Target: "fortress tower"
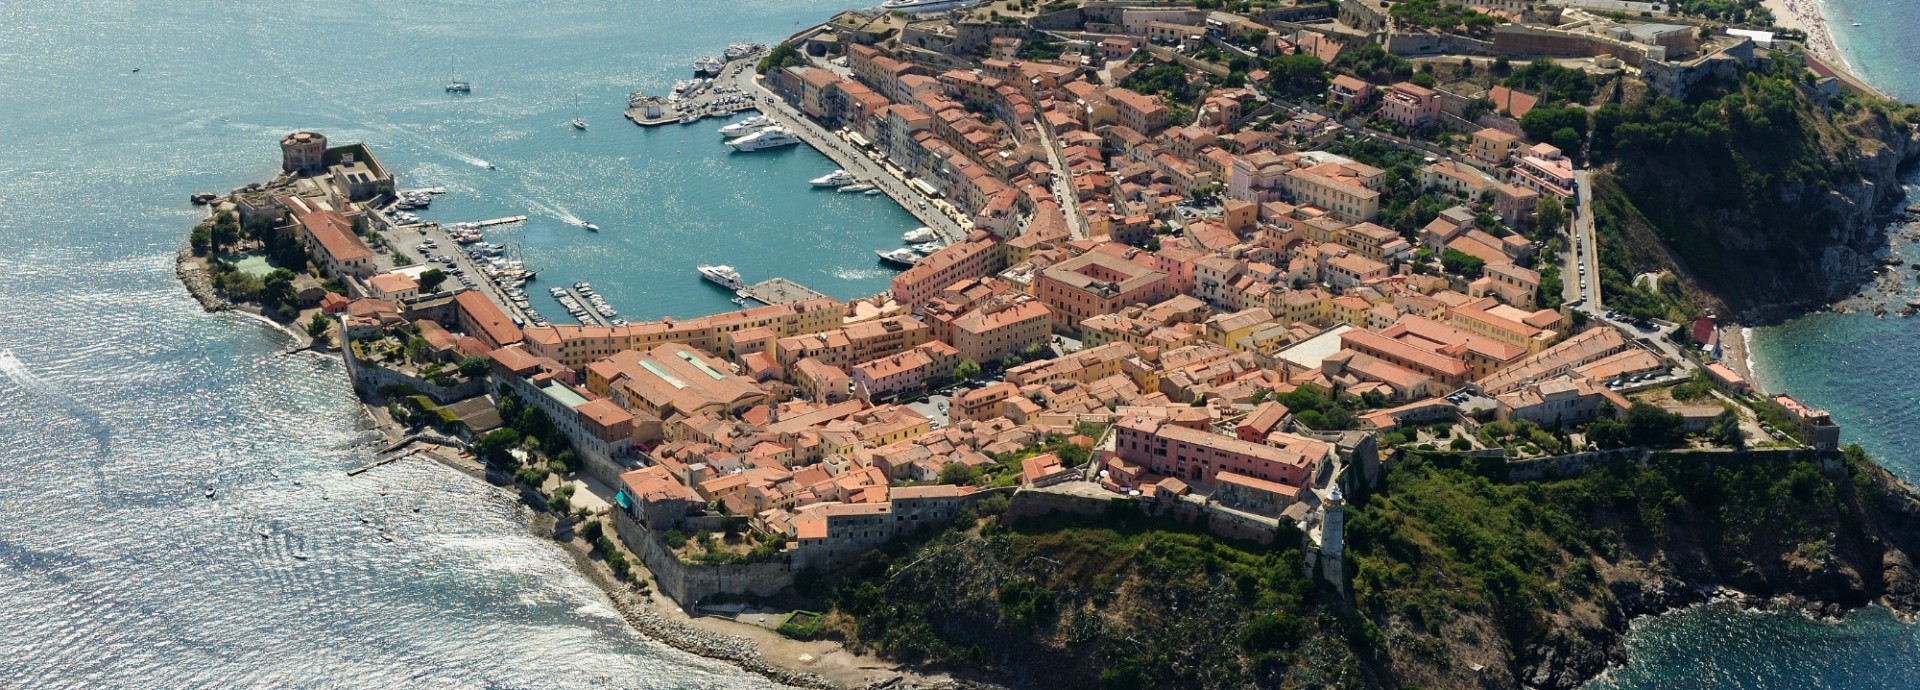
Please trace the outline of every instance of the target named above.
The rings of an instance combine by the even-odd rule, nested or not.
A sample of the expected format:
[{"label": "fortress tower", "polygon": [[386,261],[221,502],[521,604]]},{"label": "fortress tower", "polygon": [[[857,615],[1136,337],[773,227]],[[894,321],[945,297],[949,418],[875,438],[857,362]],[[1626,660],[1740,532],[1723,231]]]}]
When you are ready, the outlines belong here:
[{"label": "fortress tower", "polygon": [[325,169],[324,156],[327,147],[327,141],[324,135],[315,132],[302,131],[289,134],[281,142],[283,157],[283,172],[297,175],[322,173]]}]

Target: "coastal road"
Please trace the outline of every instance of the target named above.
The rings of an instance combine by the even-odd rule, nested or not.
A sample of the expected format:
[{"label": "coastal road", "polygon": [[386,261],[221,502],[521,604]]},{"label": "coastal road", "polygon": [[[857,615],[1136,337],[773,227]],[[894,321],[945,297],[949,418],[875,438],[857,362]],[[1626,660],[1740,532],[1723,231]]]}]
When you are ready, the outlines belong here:
[{"label": "coastal road", "polygon": [[728,77],[735,85],[756,96],[756,104],[764,114],[788,129],[864,183],[875,185],[926,226],[933,229],[943,242],[950,244],[965,238],[969,231],[953,218],[942,213],[934,202],[909,186],[903,176],[896,174],[849,142],[803,115],[757,82],[751,70],[743,70],[740,74]]}]

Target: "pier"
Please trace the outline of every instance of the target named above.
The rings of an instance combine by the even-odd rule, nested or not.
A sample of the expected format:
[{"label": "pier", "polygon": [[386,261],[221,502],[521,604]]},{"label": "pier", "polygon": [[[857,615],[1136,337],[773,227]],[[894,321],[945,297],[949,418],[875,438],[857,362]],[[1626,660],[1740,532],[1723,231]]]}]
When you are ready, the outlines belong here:
[{"label": "pier", "polygon": [[823,294],[782,277],[775,277],[742,289],[739,294],[750,299],[769,305],[789,304],[810,299],[827,297]]},{"label": "pier", "polygon": [[524,215],[512,216],[478,221],[474,224],[479,227],[490,227],[492,226],[526,222],[529,218]]},{"label": "pier", "polygon": [[563,291],[580,305],[586,316],[580,320],[584,324],[598,326],[610,326],[611,324],[595,310],[593,303],[582,295],[575,289],[571,287],[562,287]]},{"label": "pier", "polygon": [[720,75],[704,85],[690,89],[677,99],[661,96],[646,95],[636,92],[629,97],[629,106],[624,115],[638,126],[649,127],[675,123],[690,124],[709,117],[729,117],[741,112],[758,109],[755,99],[759,89],[750,88],[751,76],[744,79],[749,87],[741,87],[741,75],[751,73],[758,59],[764,51],[756,52],[725,63]]}]

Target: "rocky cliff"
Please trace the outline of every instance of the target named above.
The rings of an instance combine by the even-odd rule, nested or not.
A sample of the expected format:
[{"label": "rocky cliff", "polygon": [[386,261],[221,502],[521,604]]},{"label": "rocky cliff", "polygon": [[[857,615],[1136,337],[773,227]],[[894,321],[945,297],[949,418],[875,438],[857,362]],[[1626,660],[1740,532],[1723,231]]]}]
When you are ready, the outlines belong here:
[{"label": "rocky cliff", "polygon": [[1378,489],[1357,494],[1348,516],[1348,595],[1303,575],[1296,533],[1270,547],[1230,543],[1128,509],[1102,516],[1061,516],[959,527],[925,543],[879,553],[828,595],[835,629],[855,645],[904,661],[973,674],[1014,687],[1203,688],[1283,687],[1575,688],[1624,657],[1628,621],[1726,595],[1830,617],[1877,600],[1902,613],[1920,609],[1920,577],[1909,554],[1920,553],[1920,494],[1860,456],[1709,453],[1655,456],[1645,465],[1623,461],[1554,481],[1507,482],[1501,465],[1443,456],[1401,458]]},{"label": "rocky cliff", "polygon": [[[1920,156],[1920,137],[1912,123],[1914,109],[1865,96],[1828,97],[1781,69],[1772,75],[1757,74],[1698,103],[1636,105],[1616,111],[1622,122],[1596,115],[1594,154],[1605,179],[1596,184],[1595,202],[1608,300],[1628,290],[1634,276],[1661,271],[1675,273],[1679,284],[1667,288],[1699,306],[1758,320],[1790,315],[1849,295],[1879,265],[1875,254],[1885,246],[1886,229],[1905,207],[1901,173]],[[1622,303],[1638,303],[1629,294]]]}]

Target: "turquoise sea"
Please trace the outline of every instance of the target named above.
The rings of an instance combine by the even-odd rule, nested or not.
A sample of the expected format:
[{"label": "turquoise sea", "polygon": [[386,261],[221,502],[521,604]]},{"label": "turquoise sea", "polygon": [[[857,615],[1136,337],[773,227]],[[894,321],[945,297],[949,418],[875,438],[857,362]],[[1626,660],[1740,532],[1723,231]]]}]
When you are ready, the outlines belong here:
[{"label": "turquoise sea", "polygon": [[[457,221],[526,213],[527,225],[497,233],[554,283],[589,280],[630,318],[706,313],[731,306],[691,272],[696,263],[731,262],[751,280],[780,274],[841,298],[875,293],[888,277],[868,250],[894,246],[911,217],[881,199],[816,193],[803,183],[832,165],[806,148],[772,155],[728,155],[708,124],[643,131],[618,118],[627,91],[667,89],[694,59],[736,41],[770,42],[858,1],[466,0],[307,3],[11,0],[0,5],[0,351],[0,651],[0,687],[742,688],[766,684],[733,668],[671,650],[630,630],[555,546],[531,535],[515,502],[438,465],[402,461],[349,480],[342,471],[367,459],[370,439],[335,361],[281,353],[287,338],[242,316],[203,314],[174,280],[171,258],[196,214],[186,195],[227,189],[272,175],[279,135],[299,128],[369,143],[407,185],[448,187],[427,217]],[[1647,623],[1632,638],[1635,661],[1602,688],[1909,688],[1920,674],[1920,633],[1872,610],[1836,626],[1784,616],[1702,610]],[[1910,478],[1920,469],[1920,434],[1913,433],[1920,369],[1910,356],[1920,322],[1819,314],[1756,334],[1763,380],[1835,411],[1854,439]],[[1835,0],[1840,38],[1865,76],[1908,98],[1920,98],[1920,49],[1901,40],[1920,23],[1920,7],[1895,0]],[[450,97],[440,89],[450,70],[475,83],[473,96]],[[582,217],[605,228],[594,236],[565,224]],[[593,126],[577,135],[564,122],[578,115]]]},{"label": "turquoise sea", "polygon": [[[512,499],[437,464],[404,460],[350,479],[343,472],[370,457],[369,438],[337,360],[282,353],[288,338],[246,317],[204,314],[175,280],[172,257],[198,213],[185,198],[265,179],[278,170],[277,138],[294,129],[316,129],[338,142],[366,141],[406,185],[449,188],[426,216],[450,221],[528,214],[529,223],[497,234],[555,283],[589,280],[631,319],[706,313],[732,306],[693,272],[697,263],[734,263],[750,280],[780,274],[843,299],[878,292],[888,277],[870,250],[897,246],[912,218],[884,199],[813,192],[804,181],[833,167],[807,148],[765,155],[728,155],[711,123],[643,131],[619,117],[629,90],[661,92],[690,75],[690,61],[739,41],[770,43],[859,0],[748,0],[733,2],[546,0],[338,1],[334,3],[10,0],[0,3],[0,353],[0,683],[1,688],[763,688],[757,676],[670,649],[632,632],[556,546],[527,533],[528,518]],[[475,85],[471,97],[443,92],[450,68]],[[591,235],[562,221],[589,218],[604,229]],[[565,123],[578,115],[592,126],[578,134]]]},{"label": "turquoise sea", "polygon": [[[1813,622],[1794,614],[1749,614],[1723,608],[1703,608],[1641,623],[1628,640],[1631,662],[1608,678],[1589,685],[1591,690],[1834,688],[1843,690],[1920,687],[1920,627],[1899,622],[1882,609],[1866,609],[1837,624]],[[1768,390],[1788,392],[1810,404],[1828,409],[1843,426],[1845,441],[1861,444],[1878,461],[1910,482],[1920,482],[1920,357],[1914,356],[1920,340],[1920,318],[1876,318],[1867,314],[1818,313],[1753,331],[1750,340],[1756,377]],[[1904,0],[1827,0],[1823,11],[1847,61],[1868,81],[1903,101],[1920,101],[1920,45],[1910,38],[1920,26],[1920,4]],[[1911,243],[1897,240],[1893,249],[1910,263],[1920,256]],[[1909,203],[1920,199],[1911,193],[1917,180],[1908,179]]]}]

